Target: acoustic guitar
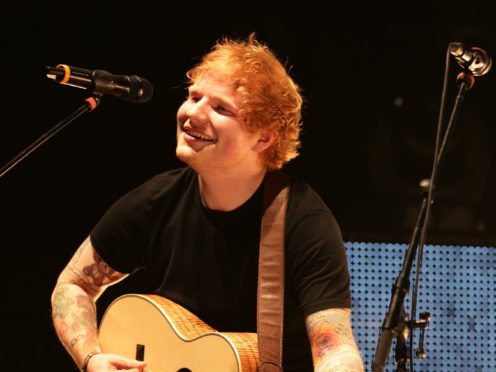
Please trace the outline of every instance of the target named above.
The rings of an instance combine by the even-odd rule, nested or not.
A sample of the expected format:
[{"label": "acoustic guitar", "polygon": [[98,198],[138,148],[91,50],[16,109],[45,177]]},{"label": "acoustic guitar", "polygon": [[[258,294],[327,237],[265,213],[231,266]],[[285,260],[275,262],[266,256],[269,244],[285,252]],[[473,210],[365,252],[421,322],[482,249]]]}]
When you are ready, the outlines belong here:
[{"label": "acoustic guitar", "polygon": [[258,354],[257,337],[256,333],[239,333],[219,332],[212,328],[186,309],[166,298],[156,295],[127,294],[119,297],[111,303],[104,314],[99,327],[99,341],[104,352],[117,354],[127,357],[146,361],[147,365],[145,371],[150,372],[250,372],[257,371],[259,358]]}]

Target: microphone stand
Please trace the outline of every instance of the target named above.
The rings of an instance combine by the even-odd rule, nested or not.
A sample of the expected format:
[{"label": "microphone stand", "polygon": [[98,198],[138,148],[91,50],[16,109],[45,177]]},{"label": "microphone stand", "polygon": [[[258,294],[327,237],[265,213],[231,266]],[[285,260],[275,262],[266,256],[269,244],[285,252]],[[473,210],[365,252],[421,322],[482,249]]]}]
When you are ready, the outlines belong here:
[{"label": "microphone stand", "polygon": [[0,169],[0,178],[4,175],[44,143],[50,139],[54,135],[70,123],[85,113],[93,111],[101,102],[101,98],[96,96],[86,98],[84,104],[77,109],[71,114],[37,139],[37,140],[27,147]]},{"label": "microphone stand", "polygon": [[[473,73],[467,70],[457,75],[457,82],[459,86],[458,92],[439,152],[435,151],[435,156],[431,179],[421,183],[423,194],[419,213],[404,260],[401,272],[393,284],[392,293],[388,312],[383,322],[372,366],[372,372],[380,372],[384,371],[393,338],[397,337],[396,362],[399,371],[406,371],[406,362],[411,360],[405,344],[405,333],[411,332],[413,328],[422,328],[422,343],[423,341],[423,330],[428,324],[427,320],[408,320],[404,310],[404,300],[410,286],[410,277],[413,260],[416,254],[420,238],[422,247],[429,216],[430,208],[433,202],[433,196],[436,186],[440,167],[444,159],[452,127],[458,115],[461,103],[467,90],[473,86],[474,78]],[[418,234],[422,232],[422,237]]]}]

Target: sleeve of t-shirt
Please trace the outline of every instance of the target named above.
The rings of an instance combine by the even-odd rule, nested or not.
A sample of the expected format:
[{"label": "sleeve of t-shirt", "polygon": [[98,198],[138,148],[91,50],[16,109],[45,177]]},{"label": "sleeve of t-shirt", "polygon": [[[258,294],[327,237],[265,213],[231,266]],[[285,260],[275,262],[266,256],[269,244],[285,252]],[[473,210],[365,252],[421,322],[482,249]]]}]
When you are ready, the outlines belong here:
[{"label": "sleeve of t-shirt", "polygon": [[351,308],[350,279],[346,254],[339,227],[333,215],[317,195],[312,192],[310,203],[306,201],[302,202],[308,204],[308,208],[301,208],[305,211],[293,226],[287,238],[288,269],[290,273],[290,279],[294,293],[303,312],[307,316],[315,312],[329,308]]},{"label": "sleeve of t-shirt", "polygon": [[90,232],[90,239],[96,251],[109,266],[118,271],[124,273],[130,273],[143,266],[143,260],[141,256],[147,242],[149,223],[147,223],[150,200],[150,195],[152,191],[153,179],[138,187],[120,198],[109,208]]}]

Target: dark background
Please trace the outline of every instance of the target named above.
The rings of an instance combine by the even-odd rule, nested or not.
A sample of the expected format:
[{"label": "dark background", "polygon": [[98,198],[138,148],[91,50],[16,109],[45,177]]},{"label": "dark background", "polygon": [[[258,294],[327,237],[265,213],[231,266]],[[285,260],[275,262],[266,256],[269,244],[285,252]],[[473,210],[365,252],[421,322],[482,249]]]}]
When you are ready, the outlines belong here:
[{"label": "dark background", "polygon": [[[104,211],[118,197],[155,174],[181,165],[175,158],[175,112],[185,95],[184,74],[221,36],[246,37],[252,30],[286,62],[305,97],[302,155],[286,168],[314,186],[337,217],[346,241],[409,242],[420,203],[419,181],[430,176],[447,46],[452,40],[485,49],[490,55],[496,55],[494,22],[482,11],[447,10],[437,6],[397,9],[362,8],[344,10],[321,4],[269,10],[267,4],[237,3],[229,6],[213,3],[202,9],[193,4],[102,2],[47,2],[30,4],[26,1],[1,5],[0,31],[2,71],[0,145],[0,165],[5,164],[28,145],[83,104],[88,93],[47,80],[45,67],[61,63],[91,69],[103,69],[116,74],[139,75],[151,81],[155,89],[153,100],[145,104],[132,104],[106,96],[99,108],[72,123],[0,179],[0,198],[4,300],[2,308],[7,347],[1,350],[2,369],[30,370],[57,371],[76,369],[56,339],[49,320],[49,297],[58,273]],[[496,236],[494,144],[496,137],[493,118],[495,74],[492,70],[488,75],[476,78],[475,85],[467,94],[449,146],[436,197],[427,242],[458,245],[494,245]],[[451,109],[457,87],[454,78],[461,68],[451,60],[447,104]],[[102,297],[103,309],[113,292]]]}]

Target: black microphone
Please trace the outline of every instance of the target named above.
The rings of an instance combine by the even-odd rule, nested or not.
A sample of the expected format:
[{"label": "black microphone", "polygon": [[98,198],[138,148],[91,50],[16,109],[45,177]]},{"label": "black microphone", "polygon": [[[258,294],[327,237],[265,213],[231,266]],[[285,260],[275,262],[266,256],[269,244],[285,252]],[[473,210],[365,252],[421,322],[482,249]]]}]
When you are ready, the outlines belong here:
[{"label": "black microphone", "polygon": [[47,77],[52,79],[61,84],[68,85],[89,90],[94,94],[99,95],[111,95],[133,103],[144,103],[150,100],[153,94],[153,85],[147,80],[135,75],[128,76],[124,75],[115,75],[103,70],[91,70],[60,64],[55,67],[47,66]]},{"label": "black microphone", "polygon": [[492,65],[492,61],[487,52],[480,48],[476,47],[468,48],[461,43],[455,42],[449,43],[449,50],[450,54],[454,56],[460,66],[471,71],[474,76],[480,76],[486,74],[490,69]]}]

